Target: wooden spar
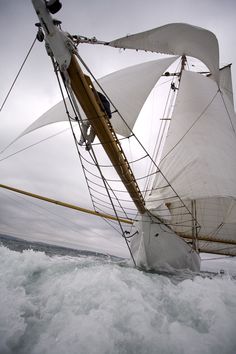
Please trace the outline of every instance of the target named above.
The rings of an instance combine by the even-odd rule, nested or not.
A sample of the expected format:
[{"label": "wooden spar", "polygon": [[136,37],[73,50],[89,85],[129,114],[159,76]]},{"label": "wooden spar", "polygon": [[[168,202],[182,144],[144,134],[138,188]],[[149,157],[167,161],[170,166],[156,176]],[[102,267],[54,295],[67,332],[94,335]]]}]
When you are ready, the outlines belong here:
[{"label": "wooden spar", "polygon": [[235,257],[236,256],[236,252],[234,249],[234,251],[229,248],[228,247],[228,251],[226,250],[212,250],[202,249],[200,246],[199,251],[199,252],[204,253],[215,254],[227,256],[231,257]]},{"label": "wooden spar", "polygon": [[[221,239],[215,238],[215,239],[211,237],[203,236],[198,236],[197,239],[199,241],[203,241],[213,243],[217,243],[228,244],[234,246],[232,245],[236,245],[236,241],[234,240]],[[191,239],[192,241],[192,236],[185,236],[179,235],[181,238],[186,239]]]},{"label": "wooden spar", "polygon": [[67,203],[56,200],[46,197],[42,196],[32,193],[22,190],[12,187],[1,184],[0,183],[0,188],[2,188],[21,194],[35,198],[41,200],[51,203],[78,211],[90,214],[104,218],[113,220],[129,224],[133,224],[133,220],[129,219],[118,218],[114,216],[107,214],[98,212],[88,209],[77,206]]},{"label": "wooden spar", "polygon": [[[38,199],[44,201],[61,206],[72,209],[78,211],[94,215],[95,216],[101,217],[128,224],[133,224],[134,220],[129,219],[117,218],[116,217],[111,215],[93,211],[94,210],[87,209],[67,203],[56,200],[29,192],[19,189],[1,184],[0,183],[0,188],[2,188],[21,194]],[[214,239],[207,237],[198,237],[198,241],[205,241],[213,243],[217,243],[226,244],[233,246],[236,245],[236,241],[232,240],[228,240]],[[216,250],[212,251],[211,250],[203,249],[201,246],[198,251],[203,252],[210,253],[229,254],[230,256],[230,252],[232,252],[229,247],[229,251],[227,252],[220,251]],[[184,239],[191,239],[192,241],[192,236],[180,236]],[[236,256],[236,251],[235,254]]]},{"label": "wooden spar", "polygon": [[[209,237],[203,236],[199,236],[197,237],[198,247],[198,252],[203,253],[217,254],[221,255],[232,256],[236,256],[236,241],[234,240],[230,240],[224,239],[226,240],[220,239],[214,239]],[[208,249],[208,248],[201,245],[201,241],[209,243],[210,245],[215,244],[215,247],[220,244],[223,245],[228,245],[228,247],[221,248],[222,246],[218,249]],[[192,240],[192,236],[179,236],[183,239],[187,241],[188,240]]]},{"label": "wooden spar", "polygon": [[191,202],[192,216],[193,214],[192,225],[192,235],[193,247],[197,252],[198,250],[198,234],[197,221],[196,223],[197,218],[196,211],[197,213],[196,204],[196,200],[192,200]]},{"label": "wooden spar", "polygon": [[145,203],[140,190],[118,139],[110,123],[106,113],[103,111],[95,90],[89,77],[84,75],[74,54],[72,56],[71,61],[67,71],[70,78],[71,87],[83,110],[86,116],[94,130],[104,149],[131,197],[138,210],[142,215],[146,212]]}]

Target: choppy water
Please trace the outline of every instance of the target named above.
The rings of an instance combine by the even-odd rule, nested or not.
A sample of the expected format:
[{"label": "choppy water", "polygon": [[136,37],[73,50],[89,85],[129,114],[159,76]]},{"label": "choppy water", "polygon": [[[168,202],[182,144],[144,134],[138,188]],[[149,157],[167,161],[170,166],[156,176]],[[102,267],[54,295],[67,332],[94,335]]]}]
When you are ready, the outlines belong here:
[{"label": "choppy water", "polygon": [[[119,259],[95,255],[66,255],[53,248],[48,247],[47,254],[28,249],[18,253],[2,244],[0,248],[0,353],[39,354],[78,354],[109,354],[118,353],[163,354],[167,353],[180,354],[236,353],[236,281],[228,276],[203,277],[199,275],[191,278],[177,278],[145,273],[124,265]],[[20,250],[20,243],[12,241],[11,247]],[[62,255],[51,255],[56,252]]]}]

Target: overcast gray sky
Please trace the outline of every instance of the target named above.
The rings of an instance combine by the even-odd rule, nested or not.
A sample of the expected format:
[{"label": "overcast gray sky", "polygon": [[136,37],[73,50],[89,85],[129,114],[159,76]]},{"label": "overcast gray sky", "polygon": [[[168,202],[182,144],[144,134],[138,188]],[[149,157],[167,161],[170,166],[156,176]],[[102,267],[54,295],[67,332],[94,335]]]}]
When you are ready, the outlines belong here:
[{"label": "overcast gray sky", "polygon": [[[236,20],[236,2],[232,0],[175,0],[168,2],[161,0],[102,0],[98,1],[86,0],[62,0],[63,8],[55,17],[63,21],[63,29],[71,33],[97,37],[102,40],[111,40],[126,35],[154,28],[172,22],[183,22],[202,27],[214,32],[219,42],[221,66],[231,62],[235,92],[236,72],[235,26]],[[68,241],[70,245],[109,251],[112,247],[113,253],[121,253],[124,242],[102,221],[96,221],[95,218],[36,202],[9,192],[0,190],[0,233],[5,233],[61,243]],[[76,158],[75,150],[69,131],[68,132],[6,160],[0,162],[0,183],[10,185],[54,198],[85,206],[90,205],[85,183],[80,179],[81,171]],[[50,61],[42,43],[37,42],[4,108],[0,114],[0,151],[33,121],[60,100],[60,94]],[[30,0],[0,0],[0,38],[1,56],[0,75],[1,79],[0,104],[2,103],[36,34],[34,23],[38,21]],[[80,45],[80,53],[94,73],[98,78],[126,66],[153,59],[154,55],[129,51],[121,52],[112,48],[90,47]],[[66,127],[65,123],[60,123],[55,127],[46,128],[41,132],[36,132],[18,142],[9,149],[9,154]],[[0,159],[6,155],[0,155]],[[50,213],[45,212],[49,209]]]}]

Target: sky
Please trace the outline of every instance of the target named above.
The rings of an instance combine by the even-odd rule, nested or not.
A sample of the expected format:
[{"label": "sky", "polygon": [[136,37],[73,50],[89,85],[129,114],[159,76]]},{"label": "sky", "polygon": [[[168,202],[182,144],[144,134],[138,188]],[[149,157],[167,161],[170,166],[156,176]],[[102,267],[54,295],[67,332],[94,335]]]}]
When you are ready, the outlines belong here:
[{"label": "sky", "polygon": [[[119,0],[102,0],[98,1],[86,0],[68,0],[62,2],[63,6],[60,12],[53,16],[62,21],[63,29],[69,32],[108,41],[124,36],[175,22],[184,22],[211,30],[218,37],[220,52],[220,65],[232,64],[234,89],[236,93],[236,49],[235,42],[236,4],[234,0],[174,0],[170,2],[155,0]],[[66,128],[66,123],[59,123],[55,126],[46,128],[41,132],[33,133],[14,144],[5,154],[0,155],[0,183],[9,185],[60,200],[86,207],[91,205],[85,183],[81,178],[81,171],[71,136],[69,131],[23,152],[4,160],[4,157],[34,142]],[[80,214],[23,197],[0,189],[0,233],[75,247],[103,251],[119,255],[128,253],[123,239],[108,227],[104,221],[87,215]],[[61,100],[60,92],[51,65],[43,44],[37,41],[4,107],[0,113],[0,152],[31,123],[55,104]],[[1,105],[36,35],[36,29],[34,25],[38,20],[30,0],[0,0],[0,36],[1,56],[0,75],[1,79],[0,100]],[[122,51],[103,47],[81,45],[78,51],[97,78],[127,66],[154,59],[155,55],[140,52]]]}]

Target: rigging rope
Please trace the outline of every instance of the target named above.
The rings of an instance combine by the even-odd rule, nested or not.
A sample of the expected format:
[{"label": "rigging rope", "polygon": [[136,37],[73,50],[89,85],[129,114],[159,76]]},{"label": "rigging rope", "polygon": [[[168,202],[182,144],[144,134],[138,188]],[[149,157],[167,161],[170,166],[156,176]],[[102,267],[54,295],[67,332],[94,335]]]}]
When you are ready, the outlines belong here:
[{"label": "rigging rope", "polygon": [[[47,208],[44,206],[34,202],[28,198],[23,197],[25,196],[21,196],[18,194],[14,194],[15,197],[9,195],[9,193],[6,193],[7,198],[11,199],[15,202],[16,199],[20,199],[24,201],[27,205],[28,204],[32,205],[38,209],[42,209],[40,211],[35,209],[34,211],[31,207],[29,211],[34,212],[41,215],[43,215],[45,214],[41,211],[45,211],[48,213],[52,215],[58,219],[57,222],[55,219],[55,223],[57,224],[60,224],[65,227],[67,228],[69,227],[72,231],[77,232],[78,230],[78,224],[74,221],[64,216],[64,214],[62,215],[63,214],[58,215],[58,213],[52,211],[51,208]],[[93,232],[99,236],[101,236],[102,235],[93,230]],[[3,188],[2,191],[4,191]],[[64,224],[63,222],[64,219]]]},{"label": "rigging rope", "polygon": [[[120,221],[114,204],[110,194],[112,192],[123,211],[126,214],[118,199],[110,187],[107,181],[104,177],[92,147],[89,153],[93,161],[99,172],[108,196],[110,200],[110,203],[117,218],[120,229],[124,238],[130,254],[134,264],[136,267],[136,263],[129,245],[128,241],[124,235],[124,231]],[[78,147],[79,145],[71,122],[71,118],[68,110],[66,104],[65,99],[59,78],[58,73],[58,69],[55,61],[51,55],[52,61],[59,85],[62,95],[63,99],[70,125],[77,151],[83,171],[89,192],[90,194],[94,209],[95,210],[97,209],[92,195],[90,191],[90,187],[88,181],[85,171],[85,168],[82,161],[81,154]],[[68,78],[66,71],[62,76],[64,86],[68,94],[69,100],[70,98],[70,103],[76,116],[79,125],[79,118],[82,124],[82,118],[79,111],[78,107],[74,98],[74,94],[70,86],[69,76]],[[80,116],[78,118],[77,112]],[[80,126],[81,132],[82,134],[82,129]]]},{"label": "rigging rope", "polygon": [[[153,164],[153,168],[157,169],[155,171],[156,173],[160,173],[172,191],[179,200],[184,206],[188,213],[192,216],[193,220],[198,224],[197,219],[196,221],[195,218],[192,214],[192,213],[172,186],[168,181],[159,168],[156,163],[147,151],[144,146],[138,138],[134,133],[132,133],[134,137],[139,144],[140,146],[150,159],[151,163]],[[125,120],[119,112],[117,108],[112,102],[108,96],[87,66],[83,60],[77,52],[76,55],[82,64],[89,73],[92,76],[96,83],[100,88],[113,106],[115,108],[123,122],[130,131],[131,132],[132,132],[131,128],[128,125]],[[154,214],[153,217],[155,217]]]},{"label": "rigging rope", "polygon": [[[87,186],[88,190],[89,190],[89,186],[87,178],[84,169],[84,167],[81,156],[78,146],[78,142],[72,125],[71,118],[66,102],[65,97],[59,77],[58,73],[59,69],[52,55],[51,57],[52,62],[54,69],[54,71],[56,75],[59,86],[63,101],[65,109],[68,119],[70,126],[70,127],[75,144],[77,153],[79,157],[83,172]],[[74,95],[72,94],[74,93],[70,92],[63,77],[62,78],[65,89],[68,95],[69,100],[72,108],[75,115],[75,119],[76,119],[78,123],[78,115],[79,113],[80,119],[82,119],[79,111],[77,106],[76,108],[74,105],[74,101],[72,99],[70,94]],[[95,207],[92,198],[91,198],[94,209],[95,209]],[[81,132],[82,132],[81,128],[79,125]]]},{"label": "rigging rope", "polygon": [[[13,153],[1,159],[0,158],[0,162],[1,162],[26,150],[37,145],[50,139],[60,135],[61,134],[69,130],[69,128],[65,128],[67,129],[64,129],[57,133],[51,135],[46,138],[42,139],[37,142],[27,146],[26,147],[16,151],[16,152]],[[0,152],[1,153],[5,151],[6,150],[4,150]]]},{"label": "rigging rope", "polygon": [[[194,217],[189,209],[182,200],[181,198],[167,180],[163,174],[160,170],[155,162],[138,138],[136,137],[134,133],[133,135],[140,146],[145,152],[150,159],[154,167],[156,167],[156,173],[160,173],[168,185],[171,189],[177,199],[178,197],[179,201],[180,199],[181,205],[182,203],[190,216],[191,214],[192,220],[188,220],[190,221],[195,220],[196,224],[198,225],[197,219],[196,221]],[[124,119],[120,114],[118,110],[114,105],[110,99],[104,91],[100,85],[82,59],[79,55],[80,54],[76,53],[77,56],[80,61],[85,68],[93,78],[97,84],[106,96],[112,105],[114,106],[120,117],[124,123],[128,128],[131,131],[130,127],[129,127]],[[164,221],[162,222],[167,226],[168,226]],[[193,225],[189,226],[192,230],[192,226]]]},{"label": "rigging rope", "polygon": [[37,39],[37,37],[36,37],[33,42],[20,68],[10,88],[1,106],[0,111],[1,112],[11,92],[21,72],[25,64],[27,59],[28,59],[29,55],[32,50],[35,43]]},{"label": "rigging rope", "polygon": [[[111,193],[114,195],[115,199],[122,209],[124,214],[127,218],[129,218],[125,210],[122,206],[119,199],[117,197],[114,192],[114,190],[108,183],[108,179],[104,177],[103,172],[102,174],[101,166],[97,161],[96,155],[94,154],[93,147],[89,153],[90,156],[93,161],[93,165],[97,168],[101,177],[98,176],[87,170],[82,162],[82,158],[84,157],[80,154],[78,147],[78,142],[74,133],[74,131],[73,135],[77,144],[77,150],[79,154],[80,158],[80,160],[86,180],[88,188],[94,208],[96,211],[95,203],[92,197],[93,197],[92,193],[90,191],[90,186],[88,182],[89,180],[85,172],[92,174],[94,177],[99,178],[103,180],[103,185],[109,197],[111,204],[113,203],[112,199],[113,199],[110,194]],[[71,94],[72,98],[73,98],[73,92],[70,87],[70,84],[67,89],[69,88],[69,95],[68,94],[69,98]],[[72,99],[73,103],[75,103],[74,111],[75,111],[75,107],[78,112],[78,107],[74,99]],[[79,113],[80,122],[82,123],[83,121],[81,116]],[[81,132],[82,134],[82,130],[80,126]],[[73,127],[71,126],[72,130],[73,130]]]}]

